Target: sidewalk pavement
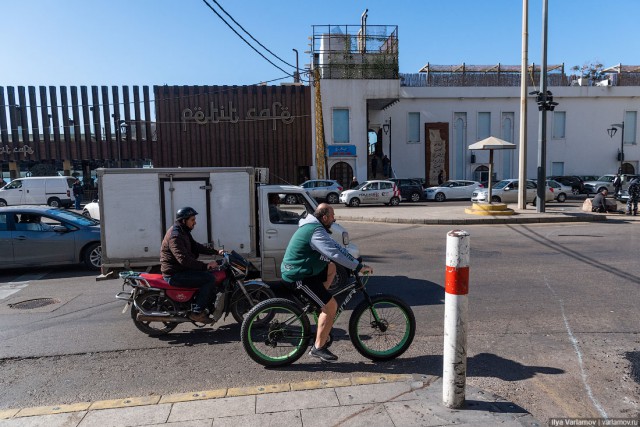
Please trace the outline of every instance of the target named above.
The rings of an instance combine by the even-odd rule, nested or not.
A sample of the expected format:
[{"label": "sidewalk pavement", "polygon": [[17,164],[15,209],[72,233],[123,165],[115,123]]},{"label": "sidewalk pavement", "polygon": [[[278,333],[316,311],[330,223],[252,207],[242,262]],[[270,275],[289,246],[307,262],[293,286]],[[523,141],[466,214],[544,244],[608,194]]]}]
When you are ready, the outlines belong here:
[{"label": "sidewalk pavement", "polygon": [[299,426],[309,427],[320,426],[444,426],[453,425],[486,426],[539,426],[543,425],[524,409],[497,396],[467,385],[465,405],[463,409],[449,409],[442,404],[442,378],[425,375],[386,375],[271,385],[259,387],[233,388],[160,396],[156,395],[134,398],[0,411],[0,426],[60,426],[79,427],[142,426],[170,425],[174,427],[219,426],[276,426],[280,427]]},{"label": "sidewalk pavement", "polygon": [[[464,209],[471,208],[471,202],[463,205],[450,202],[422,202],[416,203],[404,202],[397,206],[362,206],[354,208],[341,205],[333,205],[337,222],[346,221],[379,222],[409,224],[425,224],[434,225],[445,224],[458,225],[481,224],[520,224],[543,223],[619,221],[640,221],[640,216],[629,216],[622,214],[611,213],[605,214],[587,212],[581,211],[583,200],[575,199],[565,203],[547,202],[544,213],[537,213],[535,207],[528,205],[526,210],[519,210],[517,204],[508,204],[508,208],[514,210],[514,215],[503,216],[485,215],[478,215],[466,213]],[[624,210],[624,206],[619,203],[618,208]]]}]

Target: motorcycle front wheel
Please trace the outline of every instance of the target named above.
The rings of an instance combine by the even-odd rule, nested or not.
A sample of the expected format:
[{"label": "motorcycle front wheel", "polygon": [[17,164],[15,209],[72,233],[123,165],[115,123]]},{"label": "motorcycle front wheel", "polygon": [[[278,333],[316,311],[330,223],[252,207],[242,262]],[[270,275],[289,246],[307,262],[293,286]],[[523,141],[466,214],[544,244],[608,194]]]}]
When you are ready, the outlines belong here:
[{"label": "motorcycle front wheel", "polygon": [[354,310],[351,316],[349,324],[349,333],[351,341],[358,352],[367,358],[376,361],[384,361],[394,359],[406,351],[412,343],[415,334],[416,326],[415,317],[410,307],[403,300],[391,295],[380,294],[371,297],[371,306],[366,300],[361,302]]},{"label": "motorcycle front wheel", "polygon": [[244,319],[241,329],[241,339],[246,353],[256,362],[267,367],[276,367],[289,365],[297,360],[306,352],[311,336],[311,330],[308,317],[299,306],[286,299],[275,298],[260,303],[251,309]]},{"label": "motorcycle front wheel", "polygon": [[136,327],[142,332],[150,336],[160,336],[169,333],[179,324],[175,322],[161,322],[141,321],[137,319],[137,315],[140,311],[136,308],[136,304],[143,310],[149,312],[163,312],[172,313],[178,311],[175,302],[163,295],[157,292],[146,292],[135,297],[135,303],[131,308],[131,317]]},{"label": "motorcycle front wheel", "polygon": [[275,295],[269,287],[265,285],[253,284],[249,283],[249,284],[244,285],[245,289],[250,296],[254,303],[252,304],[241,289],[238,289],[233,293],[230,305],[231,314],[238,323],[242,323],[246,314],[248,313],[251,308],[261,302],[275,297]]}]

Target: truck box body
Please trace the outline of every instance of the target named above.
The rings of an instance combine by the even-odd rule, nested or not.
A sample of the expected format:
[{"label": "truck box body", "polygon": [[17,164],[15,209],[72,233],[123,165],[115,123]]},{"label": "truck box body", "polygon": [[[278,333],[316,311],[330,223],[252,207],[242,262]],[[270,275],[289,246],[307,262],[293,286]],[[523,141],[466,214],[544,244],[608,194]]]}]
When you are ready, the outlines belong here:
[{"label": "truck box body", "polygon": [[[162,239],[175,220],[175,213],[180,207],[190,206],[198,212],[197,222],[192,234],[195,240],[201,243],[211,242],[217,248],[236,251],[252,261],[262,272],[262,276],[266,281],[280,278],[280,264],[289,240],[297,228],[297,220],[275,224],[269,215],[268,194],[278,193],[282,198],[292,194],[299,199],[299,204],[286,207],[298,214],[313,212],[317,204],[302,188],[295,186],[271,185],[261,185],[268,173],[266,169],[246,167],[242,168],[171,168],[149,169],[98,169],[99,196],[103,267],[103,273],[116,269],[158,265]],[[357,247],[349,243],[347,233],[339,226],[334,226],[334,238],[355,256],[360,256]]]}]

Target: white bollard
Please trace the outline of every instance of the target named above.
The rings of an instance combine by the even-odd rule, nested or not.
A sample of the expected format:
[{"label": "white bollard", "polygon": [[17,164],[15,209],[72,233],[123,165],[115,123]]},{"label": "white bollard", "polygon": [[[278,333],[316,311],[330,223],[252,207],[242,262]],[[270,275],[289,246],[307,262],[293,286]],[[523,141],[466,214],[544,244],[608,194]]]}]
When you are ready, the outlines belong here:
[{"label": "white bollard", "polygon": [[464,405],[465,397],[467,354],[466,344],[467,336],[469,261],[470,235],[464,230],[453,230],[447,233],[446,254],[445,299],[444,336],[443,363],[443,404],[450,408],[460,408]]}]

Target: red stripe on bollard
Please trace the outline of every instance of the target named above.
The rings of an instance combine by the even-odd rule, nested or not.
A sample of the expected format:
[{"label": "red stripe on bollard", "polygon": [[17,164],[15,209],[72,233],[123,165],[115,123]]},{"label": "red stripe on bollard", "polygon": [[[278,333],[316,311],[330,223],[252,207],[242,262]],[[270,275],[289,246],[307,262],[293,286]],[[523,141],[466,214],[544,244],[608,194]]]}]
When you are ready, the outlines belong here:
[{"label": "red stripe on bollard", "polygon": [[469,267],[456,267],[446,266],[445,281],[445,292],[454,295],[467,295],[469,287]]}]

